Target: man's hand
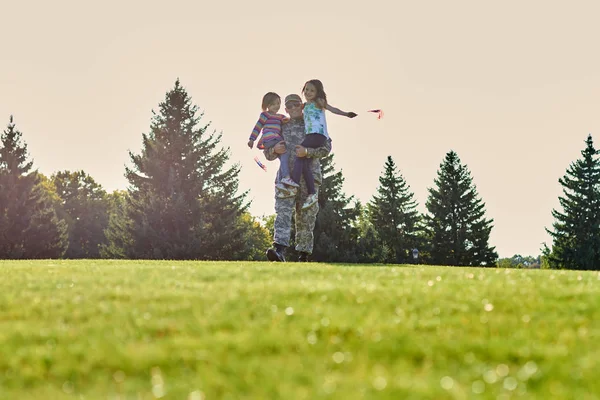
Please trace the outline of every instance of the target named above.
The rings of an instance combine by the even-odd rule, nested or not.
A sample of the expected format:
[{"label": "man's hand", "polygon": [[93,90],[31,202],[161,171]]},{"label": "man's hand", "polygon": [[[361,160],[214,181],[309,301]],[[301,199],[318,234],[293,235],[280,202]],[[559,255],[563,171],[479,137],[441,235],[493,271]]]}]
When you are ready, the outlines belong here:
[{"label": "man's hand", "polygon": [[300,145],[296,145],[296,156],[300,158],[306,157],[308,154],[308,149]]},{"label": "man's hand", "polygon": [[347,115],[348,118],[353,118],[357,116],[357,114],[353,112],[348,112]]},{"label": "man's hand", "polygon": [[285,143],[286,142],[282,141],[278,143],[273,147],[275,153],[278,154],[283,154],[286,152],[286,148]]},{"label": "man's hand", "polygon": [[254,141],[250,140],[248,142],[248,146],[251,150],[252,149],[254,145]]}]

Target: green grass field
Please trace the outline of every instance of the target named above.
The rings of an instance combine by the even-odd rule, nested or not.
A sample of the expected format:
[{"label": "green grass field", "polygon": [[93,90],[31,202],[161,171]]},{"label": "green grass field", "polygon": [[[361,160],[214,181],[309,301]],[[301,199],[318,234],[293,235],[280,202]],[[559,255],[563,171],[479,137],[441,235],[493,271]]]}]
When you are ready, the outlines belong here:
[{"label": "green grass field", "polygon": [[288,263],[284,264],[217,262],[55,261],[0,261],[0,399],[328,399],[479,399],[600,399],[600,272],[484,269],[419,266],[366,266]]}]

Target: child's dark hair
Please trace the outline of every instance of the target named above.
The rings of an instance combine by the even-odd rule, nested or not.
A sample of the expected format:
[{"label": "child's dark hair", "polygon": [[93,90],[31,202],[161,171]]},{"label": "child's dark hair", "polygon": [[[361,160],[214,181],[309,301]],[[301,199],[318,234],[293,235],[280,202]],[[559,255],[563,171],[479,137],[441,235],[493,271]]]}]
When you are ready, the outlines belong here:
[{"label": "child's dark hair", "polygon": [[306,82],[302,90],[302,93],[304,93],[304,89],[306,88],[307,84],[311,84],[315,87],[317,92],[316,97],[316,99],[321,99],[324,101],[324,105],[327,105],[327,98],[323,85],[321,81],[317,79],[313,79]]},{"label": "child's dark hair", "polygon": [[280,96],[276,93],[272,92],[268,92],[263,96],[262,103],[262,111],[266,111],[269,105],[273,104],[275,100],[279,99],[280,101]]}]

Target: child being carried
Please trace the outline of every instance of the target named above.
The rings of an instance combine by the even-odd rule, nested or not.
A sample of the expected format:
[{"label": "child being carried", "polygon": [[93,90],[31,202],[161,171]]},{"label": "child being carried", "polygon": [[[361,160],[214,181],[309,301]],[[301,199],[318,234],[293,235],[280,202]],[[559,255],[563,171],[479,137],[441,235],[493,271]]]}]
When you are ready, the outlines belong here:
[{"label": "child being carried", "polygon": [[[281,99],[279,95],[273,92],[268,92],[263,96],[262,105],[262,112],[251,134],[247,145],[252,149],[259,134],[262,132],[262,135],[257,145],[258,149],[272,148],[278,143],[284,140],[281,134],[281,125],[288,122],[289,118],[282,114],[278,114],[281,104]],[[289,161],[289,154],[286,152],[279,155],[280,163],[280,170],[282,178],[280,183],[293,187],[300,186],[290,178]]]}]

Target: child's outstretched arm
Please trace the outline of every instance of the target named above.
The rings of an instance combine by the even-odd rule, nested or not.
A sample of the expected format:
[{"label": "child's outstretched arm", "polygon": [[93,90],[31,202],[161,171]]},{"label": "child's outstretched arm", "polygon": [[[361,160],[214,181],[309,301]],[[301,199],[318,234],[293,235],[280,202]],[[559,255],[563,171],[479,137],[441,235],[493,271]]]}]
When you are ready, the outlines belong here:
[{"label": "child's outstretched arm", "polygon": [[328,104],[327,103],[326,108],[327,110],[335,114],[348,117],[351,118],[353,118],[357,116],[357,114],[353,112],[345,112],[339,109]]}]

